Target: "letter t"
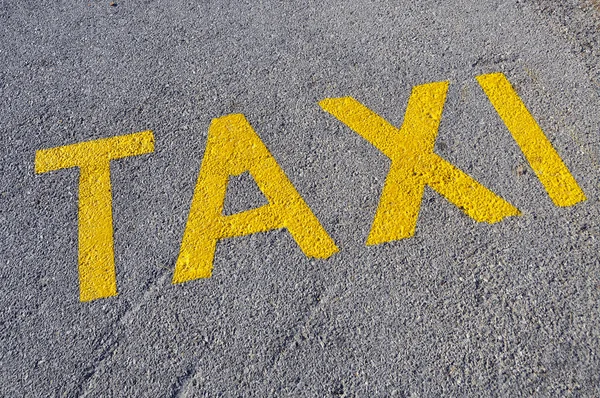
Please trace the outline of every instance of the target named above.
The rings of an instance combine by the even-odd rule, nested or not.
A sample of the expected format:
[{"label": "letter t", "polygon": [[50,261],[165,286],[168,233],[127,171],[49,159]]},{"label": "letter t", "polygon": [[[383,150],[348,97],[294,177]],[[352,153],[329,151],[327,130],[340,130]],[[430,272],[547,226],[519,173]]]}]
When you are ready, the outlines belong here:
[{"label": "letter t", "polygon": [[80,301],[88,301],[117,295],[116,276],[114,257],[112,213],[112,201],[110,175],[110,160],[154,152],[154,140],[152,130],[138,133],[96,140],[37,151],[35,161],[35,173],[43,173],[66,168],[79,167],[80,171],[79,181],[78,240],[78,267],[80,287]]}]

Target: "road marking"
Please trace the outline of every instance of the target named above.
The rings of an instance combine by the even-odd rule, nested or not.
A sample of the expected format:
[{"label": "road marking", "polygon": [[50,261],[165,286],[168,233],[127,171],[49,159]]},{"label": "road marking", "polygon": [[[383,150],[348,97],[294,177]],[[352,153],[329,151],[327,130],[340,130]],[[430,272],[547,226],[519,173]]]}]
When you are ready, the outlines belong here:
[{"label": "road marking", "polygon": [[[173,276],[173,284],[211,276],[216,247],[218,240],[286,228],[307,257],[327,258],[340,250],[297,191],[259,137],[242,114],[231,114],[213,120],[210,125],[206,147]],[[429,186],[478,222],[496,223],[507,217],[520,215],[519,210],[449,162],[433,152],[449,84],[445,82],[436,82],[413,87],[402,126],[398,129],[361,103],[350,97],[326,99],[319,102],[320,106],[372,144],[392,161],[366,245],[373,245],[408,238],[414,235],[425,186]],[[113,235],[110,160],[154,152],[154,138],[151,130],[138,133],[36,151],[35,173],[43,173],[64,168],[79,167],[79,259],[80,301],[87,301],[117,295]],[[478,81],[556,206],[571,206],[587,199],[558,154],[503,74],[495,73],[477,77]],[[222,214],[229,176],[249,172],[268,201],[267,205],[232,215]]]},{"label": "road marking", "polygon": [[372,227],[366,243],[372,245],[408,238],[414,235],[419,211],[425,186],[428,185],[475,220],[479,222],[495,223],[506,217],[520,215],[518,209],[433,152],[435,142],[448,88],[448,82],[437,82],[414,87],[410,96],[403,124],[399,130],[378,115],[351,97],[327,99],[320,102],[321,107],[364,138],[392,160],[392,164],[386,180]]},{"label": "road marking", "polygon": [[[207,143],[184,234],[179,256],[175,268],[173,284],[211,276],[213,260],[217,242],[221,239],[242,236],[277,229],[286,228],[307,257],[326,258],[338,252],[338,248],[307,205],[243,115],[233,114],[213,120],[209,128]],[[228,179],[233,175],[238,175],[246,171],[250,173],[269,203],[261,207],[232,215],[222,215]]]},{"label": "road marking", "polygon": [[556,151],[505,76],[501,72],[477,76],[477,80],[492,104],[519,146],[530,165],[555,205],[561,207],[571,206],[586,200],[586,196]]},{"label": "road marking", "polygon": [[116,275],[114,257],[111,184],[110,179],[110,161],[126,157],[154,152],[154,138],[151,130],[138,133],[97,140],[37,151],[35,159],[35,173],[43,173],[65,168],[80,167],[79,183],[78,238],[79,246],[78,250],[79,262],[78,268],[80,287],[80,301],[87,301],[117,295]]}]

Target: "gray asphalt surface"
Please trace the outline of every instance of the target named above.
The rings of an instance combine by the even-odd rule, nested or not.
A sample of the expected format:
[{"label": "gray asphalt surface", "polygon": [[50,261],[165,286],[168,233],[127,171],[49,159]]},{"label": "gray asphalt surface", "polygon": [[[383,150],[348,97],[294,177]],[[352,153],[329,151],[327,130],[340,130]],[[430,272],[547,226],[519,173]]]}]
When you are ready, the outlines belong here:
[{"label": "gray asphalt surface", "polygon": [[[278,396],[436,397],[441,396],[600,396],[600,318],[599,201],[600,145],[598,12],[593,5],[572,1],[396,1],[211,2],[118,0],[85,2],[0,1],[0,286],[0,396],[107,396],[111,397]],[[172,286],[172,278],[211,119],[232,113],[243,113],[341,250],[326,261],[306,258],[286,230],[220,241],[211,278]],[[451,81],[435,151],[519,208],[523,214],[492,225],[476,223],[432,190],[426,189],[415,237],[377,246],[365,246],[390,162],[383,154],[317,106],[326,97],[352,96],[399,127],[412,86],[443,80]],[[153,129],[156,152],[111,163],[118,297],[79,303],[77,264],[77,168],[35,175],[35,150]],[[569,208],[555,207],[474,78],[493,71],[506,74],[587,195],[588,201]],[[231,181],[225,212],[236,213],[264,202],[251,179],[243,175]]]}]

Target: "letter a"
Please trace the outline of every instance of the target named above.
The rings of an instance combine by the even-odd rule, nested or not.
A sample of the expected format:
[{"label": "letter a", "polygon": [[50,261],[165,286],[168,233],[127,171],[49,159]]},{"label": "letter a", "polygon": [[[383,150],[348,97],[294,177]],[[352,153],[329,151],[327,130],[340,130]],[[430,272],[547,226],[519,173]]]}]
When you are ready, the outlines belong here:
[{"label": "letter a", "polygon": [[433,152],[434,145],[437,134],[448,87],[448,82],[437,82],[414,87],[410,97],[402,127],[398,129],[354,99],[349,97],[322,100],[320,106],[360,135],[391,159],[392,163],[383,190],[367,244],[372,245],[407,238],[414,235],[418,215],[425,185],[428,185],[476,221],[491,223],[497,222],[508,216],[519,215],[517,209],[447,161]]},{"label": "letter a", "polygon": [[[213,260],[217,242],[222,239],[247,235],[277,229],[286,228],[306,256],[320,258],[328,258],[339,250],[277,163],[243,115],[233,114],[213,120],[209,128],[207,143],[178,259],[175,268],[173,283],[180,283],[200,278],[211,277]],[[223,210],[227,184],[229,176],[238,175],[246,171],[250,173],[269,203],[261,207],[232,215],[223,215]]]}]

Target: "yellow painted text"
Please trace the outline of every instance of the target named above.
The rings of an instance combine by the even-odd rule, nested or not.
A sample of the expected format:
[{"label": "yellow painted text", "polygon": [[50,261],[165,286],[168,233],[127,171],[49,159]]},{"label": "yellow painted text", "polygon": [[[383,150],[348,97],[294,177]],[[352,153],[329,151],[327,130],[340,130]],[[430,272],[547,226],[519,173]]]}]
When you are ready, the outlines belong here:
[{"label": "yellow painted text", "polygon": [[546,136],[515,91],[510,83],[502,73],[493,73],[476,77],[480,85],[519,146],[528,162],[545,188],[548,194],[556,206],[564,207],[573,205],[586,200],[585,195]]},{"label": "yellow painted text", "polygon": [[112,213],[112,200],[110,176],[110,160],[154,152],[154,139],[151,130],[139,133],[97,140],[49,149],[36,151],[35,166],[36,173],[43,173],[60,169],[79,167],[80,171],[79,181],[78,242],[79,248],[78,252],[79,262],[78,268],[80,287],[80,301],[86,301],[113,296],[117,294],[116,274],[114,256]]},{"label": "yellow painted text", "polygon": [[386,180],[372,227],[366,243],[372,245],[407,238],[414,235],[419,211],[425,186],[428,185],[476,221],[480,222],[495,223],[508,216],[518,215],[519,211],[509,203],[492,192],[450,163],[433,152],[434,145],[448,88],[448,82],[437,82],[414,87],[410,96],[403,123],[400,129],[393,126],[381,117],[351,97],[327,99],[320,102],[321,107],[334,116],[376,147],[392,161],[391,167]]},{"label": "yellow painted text", "polygon": [[[243,115],[233,114],[213,120],[209,128],[208,139],[184,234],[179,256],[177,260],[173,279],[173,283],[180,283],[200,278],[211,277],[215,250],[217,242],[222,239],[247,235],[277,229],[286,228],[307,257],[326,258],[339,251],[334,242],[327,233]],[[261,207],[232,215],[223,215],[223,210],[228,178],[233,175],[238,175],[246,171],[250,173],[269,203]]]}]

